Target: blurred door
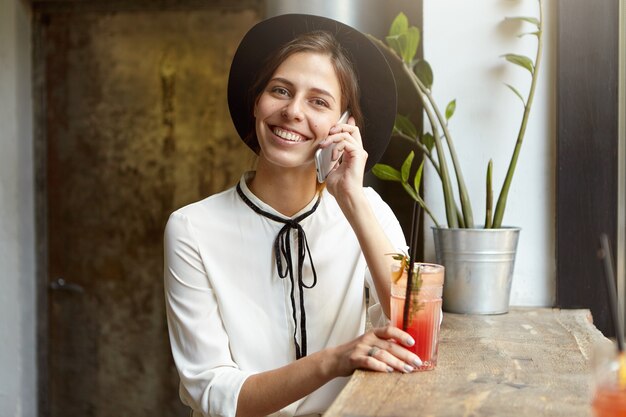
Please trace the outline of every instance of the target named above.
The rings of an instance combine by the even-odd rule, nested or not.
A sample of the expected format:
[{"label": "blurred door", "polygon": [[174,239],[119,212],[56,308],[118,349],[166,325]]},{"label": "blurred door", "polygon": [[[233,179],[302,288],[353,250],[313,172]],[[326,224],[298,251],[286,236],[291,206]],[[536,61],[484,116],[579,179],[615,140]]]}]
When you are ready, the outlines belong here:
[{"label": "blurred door", "polygon": [[41,376],[44,395],[42,414],[56,417],[187,416],[178,397],[178,378],[171,359],[164,310],[162,276],[162,232],[170,211],[235,184],[242,171],[251,167],[251,153],[240,143],[230,121],[226,101],[226,87],[230,60],[242,35],[259,18],[259,12],[251,8],[217,5],[196,10],[109,10],[102,5],[77,7],[70,2],[38,10],[36,30],[36,69],[41,78],[42,125],[39,143],[45,150],[45,181],[47,237],[47,313],[47,359]]}]

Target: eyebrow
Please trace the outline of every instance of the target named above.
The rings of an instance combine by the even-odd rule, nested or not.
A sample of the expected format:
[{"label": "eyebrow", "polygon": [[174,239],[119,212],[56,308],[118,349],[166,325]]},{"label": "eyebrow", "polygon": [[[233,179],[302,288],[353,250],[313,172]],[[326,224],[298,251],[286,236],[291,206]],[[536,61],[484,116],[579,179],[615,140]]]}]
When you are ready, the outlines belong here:
[{"label": "eyebrow", "polygon": [[[332,94],[328,91],[324,89],[315,87],[310,89],[310,90],[322,95],[328,96],[330,98],[335,102],[336,102],[336,100]],[[272,78],[269,82],[279,82],[293,87],[294,85],[292,82],[284,78],[278,77],[274,77],[276,78]]]}]

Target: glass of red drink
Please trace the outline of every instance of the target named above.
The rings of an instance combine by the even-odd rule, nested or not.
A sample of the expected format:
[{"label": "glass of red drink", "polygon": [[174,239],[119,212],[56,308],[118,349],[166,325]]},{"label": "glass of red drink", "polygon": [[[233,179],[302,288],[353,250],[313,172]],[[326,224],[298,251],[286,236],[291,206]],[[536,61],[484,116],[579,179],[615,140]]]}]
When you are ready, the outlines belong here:
[{"label": "glass of red drink", "polygon": [[413,263],[412,288],[406,326],[403,326],[405,313],[404,308],[405,304],[407,280],[407,271],[404,265],[397,264],[392,267],[391,300],[391,319],[392,325],[405,330],[414,338],[415,344],[409,349],[421,358],[423,365],[416,370],[432,370],[436,367],[439,339],[439,333],[442,316],[442,295],[444,276],[444,267],[436,264],[422,263]]},{"label": "glass of red drink", "polygon": [[626,417],[626,359],[617,350],[613,344],[608,343],[594,346],[594,393],[592,403],[595,417],[605,417],[609,416],[622,417]]}]

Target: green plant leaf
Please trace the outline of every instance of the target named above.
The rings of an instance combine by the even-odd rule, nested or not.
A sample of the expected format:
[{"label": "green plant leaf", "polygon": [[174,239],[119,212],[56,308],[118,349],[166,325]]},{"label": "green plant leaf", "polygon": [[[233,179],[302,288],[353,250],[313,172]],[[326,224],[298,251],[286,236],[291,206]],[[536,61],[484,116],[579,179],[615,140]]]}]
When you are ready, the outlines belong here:
[{"label": "green plant leaf", "polygon": [[525,107],[525,101],[523,97],[516,88],[509,84],[505,83],[506,86],[517,95],[522,102],[522,103]]},{"label": "green plant leaf", "polygon": [[525,17],[519,16],[521,17],[509,17],[505,18],[505,20],[518,21],[524,21],[532,24],[538,27],[540,26],[540,22],[537,18],[533,17]]},{"label": "green plant leaf", "polygon": [[434,77],[432,69],[429,63],[425,60],[419,60],[414,68],[414,72],[420,81],[424,84],[427,89],[431,89],[434,81]]},{"label": "green plant leaf", "polygon": [[486,178],[486,208],[485,223],[484,227],[487,229],[492,227],[493,213],[493,195],[492,178],[493,162],[491,158],[488,163]]},{"label": "green plant leaf", "polygon": [[419,193],[421,182],[422,174],[424,165],[424,161],[423,159],[418,169],[414,178],[414,182],[413,186],[417,193]]},{"label": "green plant leaf", "polygon": [[435,143],[435,140],[433,136],[430,132],[425,132],[421,137],[421,143],[431,152],[433,148]]},{"label": "green plant leaf", "polygon": [[391,24],[388,36],[397,36],[407,31],[408,29],[408,19],[406,15],[401,11],[395,18]]},{"label": "green plant leaf", "polygon": [[528,70],[532,75],[534,71],[534,65],[531,59],[527,57],[522,55],[512,54],[506,54],[502,56],[508,61],[512,63],[520,66]]},{"label": "green plant leaf", "polygon": [[416,138],[418,134],[417,129],[408,117],[398,114],[397,113],[394,125],[394,132],[398,132],[405,135],[409,136],[413,138]]},{"label": "green plant leaf", "polygon": [[401,12],[395,18],[390,27],[389,33],[385,39],[390,48],[398,54],[407,65],[411,63],[416,54],[420,39],[420,32],[418,28],[414,26],[409,26],[407,15]]},{"label": "green plant leaf", "polygon": [[402,45],[400,41],[400,35],[396,35],[392,36],[387,36],[385,39],[390,48],[397,53],[399,57],[403,58],[402,48],[403,50]]},{"label": "green plant leaf", "polygon": [[411,63],[416,54],[420,39],[420,32],[418,28],[412,25],[406,32],[406,44],[403,56],[404,61],[408,64]]},{"label": "green plant leaf", "polygon": [[407,65],[411,63],[416,53],[420,38],[420,33],[418,28],[412,26],[400,34],[387,36],[386,39],[387,44],[398,54]]},{"label": "green plant leaf", "polygon": [[455,99],[448,103],[448,104],[446,108],[445,113],[446,120],[448,120],[453,116],[456,109],[456,99]]},{"label": "green plant leaf", "polygon": [[414,157],[414,153],[415,152],[411,151],[403,163],[401,169],[401,179],[403,183],[407,183],[408,181],[409,176],[412,164]]},{"label": "green plant leaf", "polygon": [[388,165],[379,163],[374,165],[372,169],[372,173],[378,178],[382,180],[391,181],[402,182],[402,177],[400,171]]},{"label": "green plant leaf", "polygon": [[402,183],[402,185],[406,192],[410,195],[412,199],[419,202],[421,199],[419,196],[411,186],[407,183]]}]

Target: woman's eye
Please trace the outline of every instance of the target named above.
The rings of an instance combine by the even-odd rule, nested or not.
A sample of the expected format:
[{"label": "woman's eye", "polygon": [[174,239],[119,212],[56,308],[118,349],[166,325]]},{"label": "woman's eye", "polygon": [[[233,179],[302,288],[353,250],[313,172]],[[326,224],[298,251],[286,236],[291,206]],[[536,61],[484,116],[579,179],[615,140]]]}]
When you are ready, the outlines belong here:
[{"label": "woman's eye", "polygon": [[313,103],[318,106],[329,107],[328,103],[325,100],[321,99],[315,99],[314,98]]},{"label": "woman's eye", "polygon": [[274,87],[273,89],[272,87],[272,92],[277,93],[275,94],[287,96],[289,95],[289,91],[286,88],[282,87]]}]

